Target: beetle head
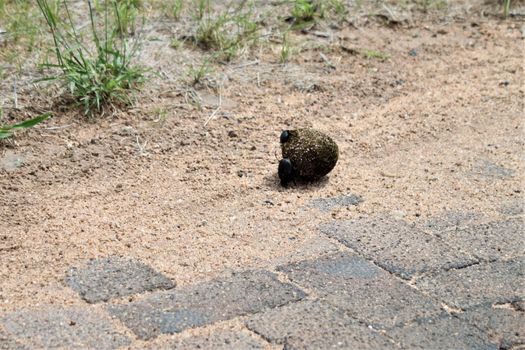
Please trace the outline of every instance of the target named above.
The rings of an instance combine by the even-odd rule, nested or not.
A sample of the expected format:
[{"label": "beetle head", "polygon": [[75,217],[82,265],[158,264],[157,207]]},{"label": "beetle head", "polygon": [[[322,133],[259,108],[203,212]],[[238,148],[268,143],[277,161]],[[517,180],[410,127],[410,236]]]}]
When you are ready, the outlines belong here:
[{"label": "beetle head", "polygon": [[290,134],[288,130],[284,130],[284,132],[283,130],[280,136],[280,143],[284,143],[287,142],[290,136]]}]

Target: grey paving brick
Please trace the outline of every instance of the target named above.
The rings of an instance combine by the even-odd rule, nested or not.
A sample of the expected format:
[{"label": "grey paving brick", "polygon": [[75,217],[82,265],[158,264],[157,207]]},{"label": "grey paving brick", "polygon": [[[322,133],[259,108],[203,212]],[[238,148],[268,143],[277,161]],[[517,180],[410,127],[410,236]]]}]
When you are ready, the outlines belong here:
[{"label": "grey paving brick", "polygon": [[284,349],[330,349],[334,348],[345,349],[391,349],[398,348],[395,344],[371,329],[366,325],[348,316],[345,312],[325,303],[317,301],[305,301],[292,304],[263,313],[255,315],[246,322],[247,327],[272,343],[284,345]]},{"label": "grey paving brick", "polygon": [[335,221],[320,226],[320,231],[325,234],[338,240],[358,253],[373,261],[383,268],[404,278],[409,279],[416,274],[435,270],[455,268],[470,265],[476,261],[465,254],[449,246],[439,239],[412,226],[403,221],[385,217],[376,217],[345,221]]},{"label": "grey paving brick", "polygon": [[467,321],[481,330],[488,335],[492,342],[498,344],[499,349],[509,349],[518,345],[525,345],[525,313],[511,308],[492,307],[491,305],[482,305],[459,315],[460,318]]},{"label": "grey paving brick", "polygon": [[425,222],[422,226],[422,228],[430,231],[435,233],[439,233],[445,231],[452,231],[468,227],[469,225],[473,225],[478,223],[484,220],[485,216],[481,213],[449,211],[437,216],[432,217]]},{"label": "grey paving brick", "polygon": [[160,289],[169,289],[174,287],[175,283],[163,275],[155,271],[150,267],[140,262],[126,258],[116,257],[110,257],[96,260],[91,260],[83,267],[72,267],[68,272],[66,279],[66,283],[82,297],[86,301],[90,303],[94,303],[133,294]]},{"label": "grey paving brick", "polygon": [[[176,349],[193,350],[197,349],[202,350],[229,350],[233,349],[238,350],[249,350],[264,349],[268,343],[254,336],[247,331],[218,330],[208,335],[201,335],[173,341],[162,346],[162,348]],[[159,346],[155,345],[151,349],[159,349]]]},{"label": "grey paving brick", "polygon": [[419,320],[409,325],[402,327],[398,327],[387,331],[386,335],[391,337],[400,344],[401,348],[414,350],[419,349],[426,350],[430,349],[435,350],[448,350],[452,349],[457,350],[469,350],[473,349],[480,350],[498,349],[497,345],[489,340],[480,330],[466,322],[460,320],[452,316],[444,316],[433,319],[427,319]]},{"label": "grey paving brick", "polygon": [[524,221],[520,218],[510,219],[511,220],[491,222],[472,226],[464,229],[451,231],[444,231],[437,234],[450,245],[457,247],[475,257],[481,260],[488,261],[493,261],[503,259],[507,260],[521,256],[525,256],[525,240],[523,234],[525,232]]},{"label": "grey paving brick", "polygon": [[148,339],[156,336],[161,333],[176,333],[188,328],[207,324],[222,320],[226,320],[238,316],[258,312],[302,299],[306,294],[292,285],[280,282],[273,273],[265,271],[247,271],[218,278],[214,280],[176,290],[156,293],[142,300],[125,305],[115,305],[107,307],[110,313],[120,319],[142,339]]},{"label": "grey paving brick", "polygon": [[496,303],[505,303],[523,300],[525,296],[524,282],[525,266],[523,258],[515,261],[487,263],[476,265],[461,269],[453,270],[422,278],[416,282],[416,287],[456,308],[465,309],[481,304]]},{"label": "grey paving brick", "polygon": [[525,200],[522,195],[517,200],[506,203],[500,206],[499,211],[501,213],[506,215],[511,216],[523,215],[524,211],[524,204]]},{"label": "grey paving brick", "polygon": [[0,327],[0,350],[23,350],[28,349],[27,347],[22,344],[18,342],[10,335],[6,332]]},{"label": "grey paving brick", "polygon": [[525,297],[524,300],[522,300],[515,302],[512,303],[512,307],[518,311],[525,311]]},{"label": "grey paving brick", "polygon": [[353,194],[349,194],[335,197],[325,198],[320,198],[312,200],[309,204],[309,208],[310,207],[316,208],[324,212],[328,212],[338,207],[344,207],[358,205],[364,201],[362,197]]},{"label": "grey paving brick", "polygon": [[87,348],[112,349],[128,345],[130,342],[129,338],[113,329],[109,318],[98,314],[88,308],[51,308],[46,310],[32,311],[18,311],[0,317],[0,322],[8,334],[14,339],[28,345],[31,348],[71,348],[83,349]]},{"label": "grey paving brick", "polygon": [[491,161],[487,160],[480,160],[474,164],[471,170],[472,174],[477,175],[482,178],[495,179],[503,179],[514,176],[515,170],[503,167]]},{"label": "grey paving brick", "polygon": [[275,258],[272,262],[273,265],[281,265],[293,262],[305,260],[310,258],[314,258],[322,255],[339,251],[339,247],[340,245],[324,235],[320,234],[314,236],[310,238],[305,241],[293,251],[291,253]]},{"label": "grey paving brick", "polygon": [[283,272],[294,282],[303,287],[314,291],[324,300],[348,311],[350,315],[370,324],[377,328],[387,328],[402,324],[421,317],[429,317],[442,312],[440,306],[432,300],[401,281],[386,271],[361,257],[348,253],[339,253],[325,256],[315,260],[291,264],[277,268]]}]

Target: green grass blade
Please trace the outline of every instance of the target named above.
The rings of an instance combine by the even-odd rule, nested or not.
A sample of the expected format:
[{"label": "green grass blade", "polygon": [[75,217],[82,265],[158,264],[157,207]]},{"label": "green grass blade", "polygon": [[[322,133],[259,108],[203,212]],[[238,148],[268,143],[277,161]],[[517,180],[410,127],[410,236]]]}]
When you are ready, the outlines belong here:
[{"label": "green grass blade", "polygon": [[11,129],[23,129],[32,127],[36,125],[49,118],[52,114],[49,112],[40,116],[18,123],[11,126]]}]

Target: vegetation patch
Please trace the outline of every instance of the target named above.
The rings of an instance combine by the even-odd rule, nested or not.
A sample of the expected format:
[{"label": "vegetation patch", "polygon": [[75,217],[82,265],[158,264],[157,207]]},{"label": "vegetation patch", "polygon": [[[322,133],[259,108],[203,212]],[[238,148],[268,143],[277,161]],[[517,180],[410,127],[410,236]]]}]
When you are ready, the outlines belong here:
[{"label": "vegetation patch", "polygon": [[209,50],[214,52],[214,56],[218,59],[228,61],[237,56],[245,49],[256,44],[258,38],[259,24],[253,20],[253,13],[251,9],[245,9],[245,5],[243,4],[233,10],[228,8],[224,11],[217,13],[212,13],[207,6],[201,5],[198,8],[197,14],[199,21],[194,38],[195,44],[205,50]]},{"label": "vegetation patch", "polygon": [[[84,36],[76,27],[66,2],[63,2],[63,14],[59,13],[59,8],[52,8],[46,0],[36,0],[46,20],[53,38],[56,63],[43,63],[44,68],[59,69],[59,73],[40,80],[56,80],[62,83],[77,103],[83,106],[85,114],[92,116],[101,112],[104,106],[115,103],[128,104],[132,103],[131,92],[139,87],[145,80],[145,68],[133,65],[132,60],[138,47],[138,41],[131,42],[126,35],[129,31],[130,17],[135,12],[122,10],[122,5],[115,1],[107,2],[104,7],[103,19],[95,18],[95,11],[88,1],[89,19],[89,43],[83,43]],[[101,34],[96,29],[100,24],[103,29]],[[62,21],[63,15],[67,19],[67,23]]]}]

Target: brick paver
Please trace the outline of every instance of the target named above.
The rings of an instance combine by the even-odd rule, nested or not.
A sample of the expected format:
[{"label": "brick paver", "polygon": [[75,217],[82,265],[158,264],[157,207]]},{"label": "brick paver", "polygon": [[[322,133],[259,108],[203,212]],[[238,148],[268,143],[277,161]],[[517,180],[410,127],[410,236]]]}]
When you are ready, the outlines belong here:
[{"label": "brick paver", "polygon": [[477,261],[464,253],[451,247],[441,240],[416,228],[402,221],[386,217],[375,217],[355,220],[341,221],[335,221],[320,226],[320,230],[325,234],[338,240],[358,253],[373,261],[383,268],[404,278],[408,279],[418,273],[467,266]]},{"label": "brick paver", "polygon": [[523,219],[517,218],[504,221],[498,221],[474,225],[458,230],[445,230],[438,232],[439,236],[450,245],[460,248],[463,251],[481,260],[488,261],[492,261],[504,259],[506,260],[525,255],[525,241],[522,234],[525,232]]},{"label": "brick paver", "polygon": [[424,224],[419,224],[422,228],[429,231],[433,233],[441,233],[445,231],[453,231],[465,228],[469,226],[474,225],[486,219],[484,215],[480,213],[472,212],[449,211],[442,214],[432,217],[424,222]]},{"label": "brick paver", "polygon": [[265,349],[268,343],[263,340],[257,338],[252,334],[246,331],[222,330],[218,330],[208,335],[201,335],[168,342],[160,346],[158,345],[153,345],[147,349],[157,349],[162,348],[192,350],[252,350]]},{"label": "brick paver", "polygon": [[510,305],[506,305],[495,307],[488,305],[482,305],[459,315],[460,318],[477,327],[490,337],[491,340],[497,344],[499,349],[510,349],[518,345],[525,345],[525,313],[521,310],[516,310]]},{"label": "brick paver", "polygon": [[33,349],[50,348],[84,348],[113,349],[128,345],[131,340],[114,329],[107,315],[100,315],[88,307],[80,308],[60,308],[56,307],[37,311],[31,310],[14,312],[0,317],[0,322],[12,342],[18,341]]},{"label": "brick paver", "polygon": [[339,253],[325,256],[315,260],[300,262],[279,267],[278,269],[283,272],[295,283],[316,293],[324,300],[347,311],[350,315],[377,328],[387,328],[408,322],[417,318],[433,316],[442,312],[440,305],[379,267],[359,256],[349,253]]},{"label": "brick paver", "polygon": [[86,302],[93,303],[103,301],[108,301],[109,299],[160,289],[169,289],[174,287],[175,283],[150,267],[140,262],[126,258],[116,257],[110,257],[97,260],[92,260],[82,267],[72,267],[68,272],[66,279],[66,283],[82,297]]},{"label": "brick paver", "polygon": [[397,327],[386,332],[386,334],[400,344],[401,348],[405,349],[438,350],[469,350],[473,349],[480,350],[499,350],[498,346],[489,340],[487,336],[475,327],[452,316],[442,316],[442,317],[420,320],[403,327]]},{"label": "brick paver", "polygon": [[2,329],[1,325],[0,328],[0,350],[24,350],[29,349],[24,345],[15,340],[12,335],[10,335]]},{"label": "brick paver", "polygon": [[324,212],[328,212],[334,209],[334,208],[351,206],[360,204],[364,201],[362,197],[353,194],[344,195],[340,196],[325,198],[319,198],[312,200],[309,204],[310,207],[316,208]]},{"label": "brick paver", "polygon": [[476,162],[473,166],[471,170],[472,174],[481,178],[486,178],[487,180],[496,179],[503,179],[507,178],[512,177],[516,174],[516,171],[512,169],[506,168],[489,160],[483,159]]},{"label": "brick paver", "polygon": [[246,271],[199,284],[169,291],[156,293],[140,301],[122,305],[113,305],[108,307],[109,312],[120,319],[127,326],[134,331],[139,338],[146,339],[152,338],[161,333],[174,333],[179,332],[187,328],[209,324],[217,321],[229,319],[238,316],[262,311],[302,299],[306,294],[292,285],[280,282],[273,273],[262,271]]},{"label": "brick paver", "polygon": [[519,199],[502,204],[498,209],[499,212],[508,216],[512,216],[523,215],[524,211],[524,198],[519,198]]},{"label": "brick paver", "polygon": [[343,311],[331,305],[317,301],[306,301],[295,303],[263,313],[255,315],[247,321],[247,327],[272,343],[284,345],[284,349],[399,349],[396,345],[364,324],[351,317]]},{"label": "brick paver", "polygon": [[467,309],[480,304],[505,303],[517,301],[525,299],[525,266],[523,258],[514,261],[487,263],[472,266],[462,269],[446,271],[438,274],[425,277],[416,282],[416,287],[456,308]]}]

